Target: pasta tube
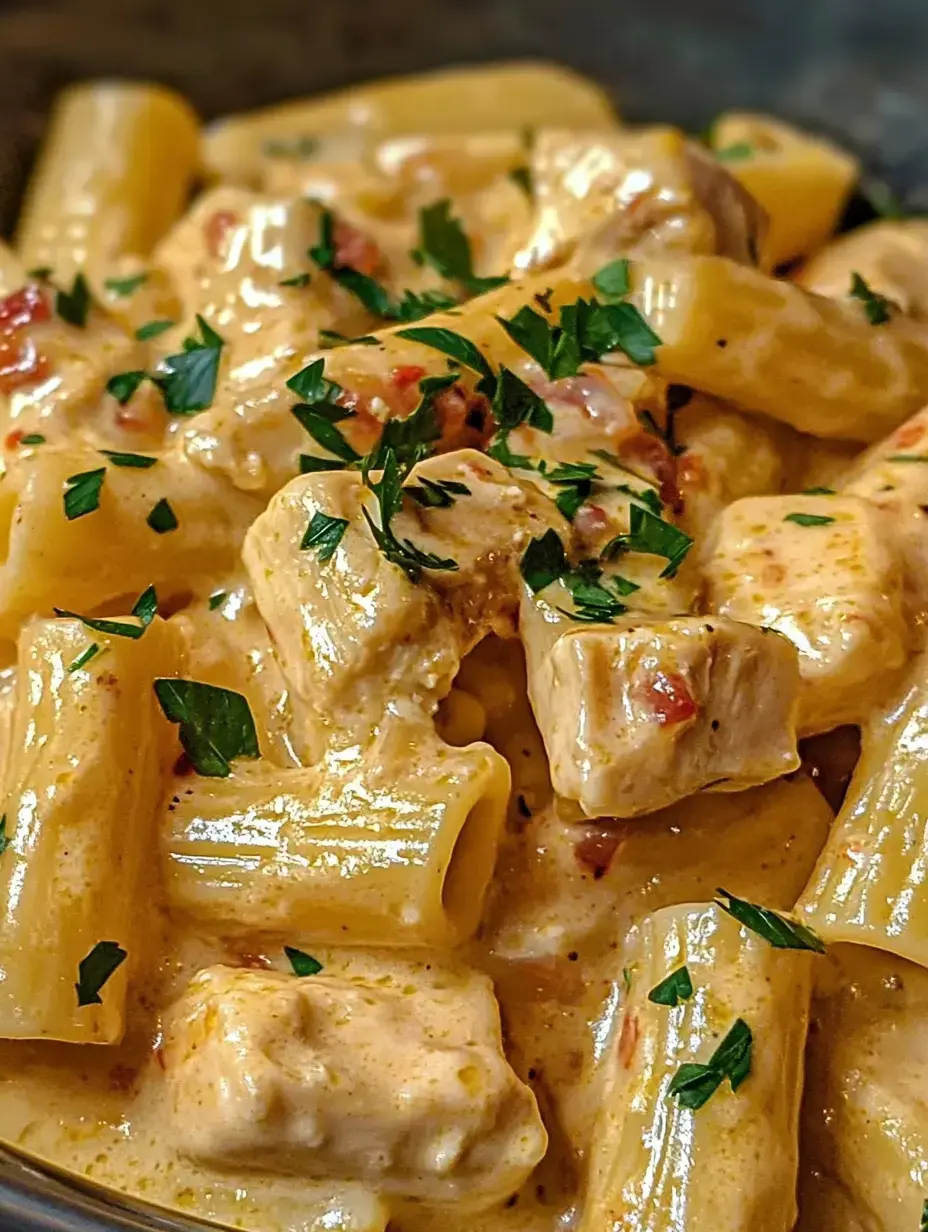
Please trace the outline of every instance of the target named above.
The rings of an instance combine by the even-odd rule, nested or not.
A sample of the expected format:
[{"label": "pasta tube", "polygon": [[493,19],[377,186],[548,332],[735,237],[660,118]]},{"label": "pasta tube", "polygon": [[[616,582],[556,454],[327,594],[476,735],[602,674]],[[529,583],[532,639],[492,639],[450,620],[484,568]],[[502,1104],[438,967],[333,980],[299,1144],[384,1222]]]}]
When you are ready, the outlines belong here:
[{"label": "pasta tube", "polygon": [[697,256],[665,263],[655,260],[635,263],[632,272],[633,299],[663,344],[655,349],[657,372],[671,381],[685,384],[733,402],[745,410],[765,413],[812,435],[874,441],[889,432],[928,399],[928,340],[922,327],[898,316],[879,326],[871,325],[859,301],[835,301],[805,293],[793,284],[769,278],[755,269],[717,257]]},{"label": "pasta tube", "polygon": [[72,87],[59,96],[19,222],[15,250],[26,267],[48,267],[63,286],[80,268],[96,276],[117,258],[127,254],[147,255],[184,206],[197,161],[198,120],[183,99],[162,87],[138,83],[101,81]]},{"label": "pasta tube", "polygon": [[[101,1003],[79,1004],[75,984],[84,980],[80,965],[100,942],[117,943],[131,955],[139,874],[154,836],[152,826],[160,790],[161,758],[168,729],[158,712],[151,685],[154,676],[174,672],[174,639],[168,627],[157,618],[137,641],[117,636],[100,639],[75,619],[31,622],[20,637],[17,693],[3,803],[10,843],[0,859],[0,1037],[38,1038],[87,1043],[117,1043],[125,1026],[126,966],[117,969],[100,993]],[[106,648],[80,668],[73,667],[95,639]]]},{"label": "pasta tube", "polygon": [[202,154],[205,171],[210,177],[242,184],[254,183],[259,175],[262,153],[272,143],[311,150],[315,139],[332,132],[355,133],[372,141],[394,135],[426,133],[463,133],[558,124],[578,128],[611,128],[617,121],[611,102],[598,86],[563,67],[543,62],[529,63],[522,61],[475,68],[463,68],[383,80],[316,98],[299,100],[261,111],[228,117],[209,127],[204,137]]},{"label": "pasta tube", "polygon": [[928,766],[923,755],[928,733],[928,659],[919,657],[901,690],[884,709],[870,718],[863,731],[862,753],[846,797],[815,870],[796,908],[827,942],[846,941],[876,947],[928,967],[928,892],[925,887],[926,852],[928,848]]},{"label": "pasta tube", "polygon": [[54,449],[48,445],[17,461],[0,486],[0,525],[3,543],[0,568],[0,636],[13,637],[20,621],[33,613],[49,614],[54,605],[83,613],[120,596],[137,594],[150,582],[176,593],[196,582],[201,585],[234,565],[245,529],[261,504],[233,490],[178,454],[158,454],[156,464],[147,468],[115,465],[104,455],[90,448]]},{"label": "pasta tube", "polygon": [[[798,1120],[811,979],[810,955],[775,949],[714,906],[667,907],[642,921],[638,948],[631,957],[632,986],[625,1007],[617,1046],[609,1049],[601,1111],[596,1123],[580,1232],[768,1232],[786,1232],[794,1226],[798,1153]],[[706,1065],[719,1043],[739,1020],[749,1028],[748,1062],[741,1052],[740,1067],[700,1107],[671,1092],[671,1084],[683,1065]],[[687,971],[678,1002],[655,1003],[653,996],[682,967]]]},{"label": "pasta tube", "polygon": [[908,315],[923,322],[928,319],[928,221],[914,218],[902,220],[881,220],[855,229],[840,236],[804,264],[795,277],[797,283],[814,293],[839,298],[850,295],[854,273],[858,274],[872,290],[888,298]]},{"label": "pasta tube", "polygon": [[825,243],[838,224],[844,205],[861,170],[857,159],[830,143],[763,115],[731,113],[719,117],[712,129],[712,147],[729,171],[768,213],[770,226],[761,248],[762,266],[768,270],[792,259],[815,252]]},{"label": "pasta tube", "polygon": [[262,766],[248,767],[229,778],[199,781],[170,805],[162,842],[166,894],[173,909],[217,927],[271,932],[295,929],[322,943],[391,946],[422,945],[439,947],[457,944],[475,932],[494,867],[498,839],[506,813],[510,781],[507,763],[486,744],[457,749],[441,743],[430,724],[410,725],[387,721],[367,749],[332,753],[315,769],[287,772]]}]

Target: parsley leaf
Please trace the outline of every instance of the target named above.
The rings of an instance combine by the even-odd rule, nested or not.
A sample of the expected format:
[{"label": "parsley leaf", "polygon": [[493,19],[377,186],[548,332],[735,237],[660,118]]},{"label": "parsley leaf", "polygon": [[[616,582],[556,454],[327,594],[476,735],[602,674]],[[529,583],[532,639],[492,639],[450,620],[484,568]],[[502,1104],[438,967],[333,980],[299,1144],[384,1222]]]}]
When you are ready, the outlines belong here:
[{"label": "parsley leaf", "polygon": [[576,610],[572,612],[562,608],[557,609],[573,620],[588,623],[612,623],[615,617],[627,612],[627,607],[621,600],[639,589],[638,585],[618,575],[606,576],[597,561],[586,560],[580,562],[578,566],[564,574],[562,579],[574,602]]},{"label": "parsley leaf", "polygon": [[44,266],[37,267],[27,270],[27,277],[42,281],[49,279],[53,272],[52,267]]},{"label": "parsley leaf", "polygon": [[96,943],[91,951],[80,961],[78,969],[78,981],[75,985],[78,1006],[82,1007],[93,1004],[103,1004],[99,992],[113,974],[127,957],[127,952],[114,941],[101,941]]},{"label": "parsley leaf", "polygon": [[626,302],[601,302],[581,299],[560,307],[558,324],[554,325],[526,304],[510,319],[496,318],[514,341],[539,363],[549,377],[557,379],[576,374],[583,362],[597,362],[606,354],[620,350],[640,366],[655,363],[654,349],[661,341],[634,306]]},{"label": "parsley leaf", "polygon": [[511,369],[504,367],[500,369],[492,405],[501,436],[508,437],[509,432],[525,423],[541,432],[552,433],[554,425],[553,416],[545,401]]},{"label": "parsley leaf", "polygon": [[627,258],[618,258],[609,263],[593,275],[592,281],[598,292],[607,300],[619,300],[628,294],[630,288],[629,279],[629,262]]},{"label": "parsley leaf", "polygon": [[139,619],[143,628],[147,628],[157,614],[158,608],[158,601],[155,587],[150,585],[139,597],[130,613]]},{"label": "parsley leaf", "polygon": [[403,490],[424,508],[450,508],[455,502],[455,496],[462,495],[470,495],[470,490],[465,484],[452,480],[440,480],[434,481],[421,476],[420,485],[407,485]]},{"label": "parsley leaf", "polygon": [[46,443],[46,437],[39,433],[30,433],[23,436],[20,441],[20,445],[31,446],[35,446]]},{"label": "parsley leaf", "polygon": [[159,678],[154,681],[154,689],[163,713],[169,721],[180,725],[180,741],[197,773],[209,777],[227,777],[231,772],[231,762],[238,757],[259,758],[259,749],[255,727],[247,699],[239,693],[197,681],[174,678]]},{"label": "parsley leaf", "polygon": [[662,515],[663,505],[656,491],[652,487],[641,490],[635,489],[628,484],[623,483],[615,485],[616,490],[628,496],[633,500],[642,504],[658,517]]},{"label": "parsley leaf", "polygon": [[209,610],[214,611],[226,601],[228,594],[226,591],[218,590],[209,595],[208,602]]},{"label": "parsley leaf", "polygon": [[288,278],[279,280],[278,285],[285,287],[304,287],[310,284],[311,280],[311,275],[307,272],[302,272]]},{"label": "parsley leaf", "polygon": [[162,534],[175,530],[179,524],[176,516],[167,498],[162,498],[157,502],[146,518],[147,525],[158,534]]},{"label": "parsley leaf", "polygon": [[527,165],[521,165],[511,169],[507,174],[509,179],[521,189],[531,201],[534,197],[534,186],[531,168]]},{"label": "parsley leaf", "polygon": [[134,370],[116,374],[107,381],[105,386],[106,392],[111,394],[123,407],[129,402],[141,384],[147,377],[147,373],[142,370]]},{"label": "parsley leaf", "polygon": [[648,995],[648,1000],[653,1003],[672,1007],[676,1007],[680,1001],[685,1000],[693,995],[693,987],[688,969],[685,965],[676,969],[651,989]]},{"label": "parsley leaf", "polygon": [[562,463],[549,471],[543,461],[537,469],[549,482],[564,489],[556,496],[555,504],[564,517],[571,520],[591,494],[593,481],[600,478],[595,465],[587,463]]},{"label": "parsley leaf", "polygon": [[149,275],[146,271],[142,273],[124,278],[109,278],[104,280],[104,287],[120,297],[129,297],[148,280]]},{"label": "parsley leaf", "polygon": [[404,419],[393,418],[386,420],[379,441],[365,460],[366,470],[381,469],[388,450],[393,452],[398,466],[402,471],[407,472],[428,452],[428,445],[439,439],[441,433],[435,412],[435,400],[439,394],[454,384],[458,378],[456,372],[434,377],[425,377],[419,381],[420,400],[413,412]]},{"label": "parsley leaf", "polygon": [[[895,463],[928,463],[928,454],[895,454],[887,457],[885,461]],[[23,437],[22,443],[30,443],[27,438]]]},{"label": "parsley leaf", "polygon": [[831,516],[811,514],[800,512],[792,512],[783,518],[783,522],[793,523],[802,527],[812,527],[829,525],[835,522],[835,518]]},{"label": "parsley leaf", "polygon": [[108,458],[111,464],[124,468],[147,469],[153,466],[158,462],[158,458],[139,454],[101,449],[99,452]]},{"label": "parsley leaf", "polygon": [[694,541],[679,528],[655,515],[648,509],[633,503],[630,507],[630,534],[616,536],[604,549],[604,555],[608,560],[625,550],[664,557],[668,562],[660,576],[667,579],[674,576],[691,548]]},{"label": "parsley leaf", "polygon": [[174,321],[165,319],[150,320],[136,329],[134,335],[137,340],[144,341],[154,338],[172,328],[177,324]]},{"label": "parsley leaf", "polygon": [[750,1027],[739,1017],[706,1064],[689,1063],[681,1065],[668,1087],[668,1094],[677,1096],[682,1107],[692,1110],[700,1109],[715,1092],[726,1078],[730,1081],[732,1092],[736,1091],[750,1073],[753,1038]]},{"label": "parsley leaf", "polygon": [[546,318],[525,304],[512,318],[508,319],[499,316],[495,318],[515,343],[541,366],[548,376],[553,376],[552,367],[554,347],[556,342],[556,327],[552,327]]},{"label": "parsley leaf", "polygon": [[74,278],[71,291],[58,290],[56,295],[55,308],[58,315],[67,322],[79,328],[85,328],[91,302],[90,288],[83,273],[77,273]]},{"label": "parsley leaf", "polygon": [[876,326],[890,321],[892,311],[896,306],[890,299],[872,290],[859,273],[852,270],[850,296],[863,302],[867,318],[871,325]]},{"label": "parsley leaf", "polygon": [[381,479],[376,482],[370,480],[368,464],[365,459],[364,481],[377,498],[380,516],[379,527],[366,508],[362,508],[362,513],[377,544],[386,559],[404,570],[411,581],[419,582],[423,568],[439,571],[457,571],[458,563],[451,558],[443,558],[419,549],[408,539],[399,540],[390,527],[391,521],[402,505],[402,483],[394,450],[387,448],[383,457]]},{"label": "parsley leaf", "polygon": [[101,491],[107,468],[102,467],[97,469],[76,474],[67,478],[65,482],[68,486],[64,494],[64,511],[67,520],[74,520],[98,509]]},{"label": "parsley leaf", "polygon": [[342,391],[341,387],[324,376],[324,360],[320,359],[311,363],[288,379],[285,384],[303,401],[309,404],[320,402],[333,402]]},{"label": "parsley leaf", "polygon": [[82,653],[73,660],[66,670],[69,674],[81,669],[101,651],[100,643],[91,643]]},{"label": "parsley leaf", "polygon": [[744,161],[753,157],[755,152],[754,148],[749,142],[739,142],[726,147],[714,151],[715,157],[720,160],[730,162]]},{"label": "parsley leaf", "polygon": [[352,338],[330,329],[319,329],[319,349],[332,349],[340,346],[358,344],[380,346],[380,340],[373,335],[364,335]]},{"label": "parsley leaf", "polygon": [[479,278],[474,274],[472,250],[470,242],[459,220],[451,216],[451,203],[449,199],[443,199],[419,210],[420,239],[417,254],[444,278],[460,282],[473,294],[479,294],[504,284],[509,281],[507,276]]},{"label": "parsley leaf", "polygon": [[[819,486],[803,490],[802,495],[833,495],[837,494],[836,490],[828,487]],[[890,461],[894,459],[886,459]]]},{"label": "parsley leaf", "polygon": [[804,925],[769,909],[761,907],[736,897],[723,889],[717,887],[715,903],[740,923],[755,932],[775,948],[785,949],[810,950],[820,954],[825,953],[825,944],[813,931]]},{"label": "parsley leaf", "polygon": [[340,470],[347,469],[349,464],[344,460],[323,458],[313,455],[299,454],[300,474]]},{"label": "parsley leaf", "polygon": [[9,846],[11,841],[7,835],[7,817],[5,813],[0,818],[0,856],[4,853]]},{"label": "parsley leaf", "polygon": [[163,372],[152,377],[162,392],[166,409],[173,414],[194,414],[209,408],[214,400],[218,377],[223,340],[198,313],[197,318],[202,341],[195,338],[184,341],[184,352],[166,357],[162,362]]},{"label": "parsley leaf", "polygon": [[496,376],[487,360],[471,340],[451,330],[440,327],[413,327],[396,331],[396,336],[423,344],[458,361],[482,377],[476,388],[492,397],[496,388]]},{"label": "parsley leaf", "polygon": [[291,965],[294,975],[301,977],[308,977],[319,973],[323,968],[322,964],[313,957],[296,948],[284,945],[284,951]]},{"label": "parsley leaf", "polygon": [[325,459],[314,460],[308,455],[301,455],[301,472],[306,473],[313,470],[341,469],[344,464],[358,462],[362,458],[334,425],[354,416],[354,412],[338,406],[335,400],[342,392],[342,387],[324,377],[324,360],[318,359],[286,381],[286,385],[304,400],[291,408],[291,413],[319,445],[340,459],[340,464],[333,464]]},{"label": "parsley leaf", "polygon": [[329,516],[320,510],[314,513],[300,544],[301,551],[316,548],[320,561],[326,562],[333,556],[348,526],[347,519]]},{"label": "parsley leaf", "polygon": [[569,565],[562,541],[554,529],[550,527],[542,536],[533,538],[528,545],[520,561],[520,573],[531,591],[534,595],[568,573]]}]

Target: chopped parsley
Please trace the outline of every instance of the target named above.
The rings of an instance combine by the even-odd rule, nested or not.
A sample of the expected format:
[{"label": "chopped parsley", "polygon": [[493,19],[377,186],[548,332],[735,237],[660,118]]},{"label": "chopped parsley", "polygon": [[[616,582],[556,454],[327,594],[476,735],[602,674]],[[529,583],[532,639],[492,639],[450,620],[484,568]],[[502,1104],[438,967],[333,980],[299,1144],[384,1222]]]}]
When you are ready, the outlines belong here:
[{"label": "chopped parsley", "polygon": [[852,270],[850,296],[863,302],[867,318],[871,325],[876,326],[886,323],[891,319],[892,311],[896,306],[890,299],[872,290],[859,273]]},{"label": "chopped parsley", "polygon": [[131,614],[137,617],[140,623],[136,625],[110,619],[85,617],[75,612],[55,607],[53,610],[56,617],[76,619],[93,631],[101,634],[124,637],[134,640],[141,638],[157,612],[157,597],[154,587],[150,586],[140,597],[133,608]]},{"label": "chopped parsley", "polygon": [[731,162],[745,161],[753,157],[755,153],[754,147],[749,142],[738,142],[731,145],[714,151],[715,157],[722,161]]},{"label": "chopped parsley", "polygon": [[56,294],[55,307],[57,313],[62,319],[79,328],[85,328],[91,303],[90,288],[83,273],[77,273],[74,278],[71,290],[67,291],[59,289]]},{"label": "chopped parsley", "polygon": [[791,512],[783,518],[784,522],[795,524],[802,527],[815,527],[828,525],[833,523],[837,520],[832,516],[812,514],[801,512]]},{"label": "chopped parsley", "polygon": [[2,855],[10,845],[10,840],[7,834],[7,815],[4,813],[0,818],[0,855]]},{"label": "chopped parsley", "polygon": [[427,508],[450,508],[455,502],[455,497],[461,495],[470,495],[470,489],[463,483],[452,480],[431,480],[425,477],[420,477],[419,485],[409,484],[403,490],[414,499],[421,506]]},{"label": "chopped parsley", "polygon": [[162,534],[175,530],[179,525],[178,520],[167,498],[162,498],[157,502],[148,515],[146,521],[149,527],[158,534]]},{"label": "chopped parsley", "polygon": [[284,945],[284,951],[290,963],[294,974],[299,977],[308,977],[318,974],[323,968],[322,964],[313,957],[297,948]]},{"label": "chopped parsley", "polygon": [[333,349],[340,346],[356,344],[363,345],[380,345],[380,340],[373,335],[368,334],[352,338],[330,329],[319,329],[319,348],[324,349]]},{"label": "chopped parsley", "polygon": [[291,413],[318,444],[339,459],[339,463],[332,464],[322,459],[313,465],[308,455],[301,456],[301,470],[305,473],[310,470],[339,469],[345,465],[359,462],[362,456],[352,447],[335,426],[338,422],[354,417],[355,412],[337,405],[336,399],[343,392],[340,386],[324,377],[324,360],[318,359],[287,380],[286,385],[304,401],[291,408]]},{"label": "chopped parsley", "polygon": [[111,464],[123,468],[147,469],[155,465],[159,459],[154,457],[128,452],[115,451],[100,449],[100,453],[107,457]]},{"label": "chopped parsley", "polygon": [[825,953],[825,944],[813,931],[804,925],[769,909],[761,907],[736,897],[723,889],[717,888],[715,903],[744,926],[755,932],[775,948],[785,949],[810,950],[820,954]]},{"label": "chopped parsley", "polygon": [[509,179],[521,189],[531,201],[534,197],[534,186],[531,168],[527,164],[512,168],[507,174]]},{"label": "chopped parsley", "polygon": [[155,693],[165,717],[171,722],[179,725],[180,742],[197,773],[209,777],[227,777],[231,772],[231,762],[239,757],[259,758],[259,748],[254,722],[247,699],[239,693],[198,681],[173,678],[159,678],[154,681]]},{"label": "chopped parsley", "polygon": [[[895,454],[887,457],[885,461],[893,463],[928,463],[928,454]],[[29,443],[24,436],[22,443]]]},{"label": "chopped parsley", "polygon": [[663,557],[668,562],[660,576],[665,579],[675,576],[693,544],[693,540],[677,527],[652,513],[650,509],[638,504],[632,504],[629,511],[630,521],[630,533],[616,536],[604,549],[604,556],[610,560],[623,551],[631,551]]},{"label": "chopped parsley", "polygon": [[443,278],[461,283],[470,294],[478,295],[508,282],[508,276],[480,278],[474,274],[471,244],[459,220],[451,216],[451,203],[449,199],[443,199],[430,206],[422,208],[419,213],[419,245],[416,256],[437,271]]},{"label": "chopped parsley", "polygon": [[66,670],[68,675],[83,668],[102,650],[99,643],[93,642],[82,653],[73,660]]},{"label": "chopped parsley", "polygon": [[693,1110],[699,1109],[710,1099],[726,1078],[730,1081],[732,1092],[736,1091],[750,1074],[753,1038],[750,1027],[739,1017],[706,1064],[688,1063],[681,1065],[668,1087],[668,1094],[677,1096],[681,1107]]},{"label": "chopped parsley", "polygon": [[123,406],[129,402],[143,381],[147,378],[148,374],[142,370],[134,370],[116,374],[106,381],[105,391],[111,395]]},{"label": "chopped parsley", "polygon": [[629,279],[629,262],[627,258],[618,258],[609,263],[601,269],[593,276],[592,281],[597,290],[607,301],[621,299],[628,294],[630,288]]},{"label": "chopped parsley", "polygon": [[653,1003],[672,1007],[676,1007],[680,1001],[686,1000],[693,995],[693,987],[688,969],[685,965],[676,969],[651,989],[648,995],[648,1000]]},{"label": "chopped parsley", "polygon": [[836,490],[828,487],[820,486],[803,490],[802,495],[837,495]]},{"label": "chopped parsley", "polygon": [[166,409],[173,414],[194,414],[209,408],[212,404],[215,394],[224,339],[209,326],[201,315],[196,315],[201,337],[185,339],[182,353],[165,357],[161,365],[162,371],[152,377],[162,392]]},{"label": "chopped parsley", "polygon": [[646,366],[655,363],[654,348],[662,342],[631,303],[577,299],[576,303],[561,305],[556,326],[525,304],[511,319],[496,318],[517,345],[536,360],[550,378],[557,379],[577,374],[583,362],[598,362],[606,354],[620,350],[637,364]]},{"label": "chopped parsley", "polygon": [[307,272],[302,272],[287,278],[279,281],[278,285],[284,287],[294,287],[301,288],[310,284],[311,280],[311,275]]},{"label": "chopped parsley", "polygon": [[402,479],[395,454],[392,448],[386,448],[381,462],[382,472],[380,480],[375,482],[370,479],[367,458],[362,472],[366,484],[377,497],[380,520],[379,527],[366,508],[362,508],[363,515],[380,550],[387,560],[401,568],[413,582],[419,581],[423,569],[442,571],[457,571],[458,563],[450,558],[443,558],[418,548],[408,539],[398,539],[391,527],[392,518],[401,510],[403,496]]},{"label": "chopped parsley", "polygon": [[34,279],[42,281],[49,279],[53,272],[52,267],[45,266],[33,268],[27,271],[27,276]]},{"label": "chopped parsley", "polygon": [[495,392],[497,379],[489,363],[473,342],[464,336],[446,328],[425,326],[402,329],[397,331],[397,336],[408,340],[415,341],[432,348],[464,365],[480,375],[481,379],[477,386],[477,390],[492,397]]},{"label": "chopped parsley", "polygon": [[554,528],[549,528],[542,536],[533,538],[528,545],[520,561],[520,573],[532,593],[536,594],[562,577],[569,569],[569,565],[562,541]]},{"label": "chopped parsley", "polygon": [[220,590],[211,593],[208,599],[209,610],[214,611],[224,603],[228,596],[228,592]]},{"label": "chopped parsley", "polygon": [[429,446],[440,438],[440,429],[435,411],[435,402],[438,395],[457,382],[457,373],[451,373],[439,376],[422,378],[419,382],[420,400],[413,412],[404,419],[391,418],[385,423],[379,440],[364,462],[366,470],[381,469],[388,450],[392,452],[401,471],[406,473],[429,452]]},{"label": "chopped parsley", "polygon": [[662,515],[663,505],[656,491],[652,487],[641,490],[634,489],[629,484],[623,483],[614,486],[616,490],[628,496],[632,500],[642,504],[658,517]]},{"label": "chopped parsley", "polygon": [[37,433],[30,433],[23,436],[20,441],[20,445],[35,446],[46,443],[46,438],[43,434]]},{"label": "chopped parsley", "polygon": [[135,338],[140,341],[145,341],[156,337],[175,326],[177,322],[166,319],[156,319],[145,323],[135,330]]},{"label": "chopped parsley", "polygon": [[318,509],[312,516],[300,544],[300,550],[316,549],[320,561],[327,562],[333,556],[348,526],[346,519],[331,516]]},{"label": "chopped parsley", "polygon": [[64,496],[64,511],[67,520],[74,520],[99,509],[100,495],[106,472],[106,467],[101,468],[79,473],[65,479],[67,487]]},{"label": "chopped parsley", "polygon": [[146,271],[136,275],[123,278],[109,278],[104,280],[104,287],[120,297],[129,297],[145,283],[150,276]]},{"label": "chopped parsley", "polygon": [[555,500],[556,506],[563,516],[569,520],[573,519],[579,509],[591,495],[593,482],[600,478],[595,464],[585,463],[561,463],[549,471],[544,462],[537,468],[546,480],[561,489]]},{"label": "chopped parsley", "polygon": [[114,941],[98,941],[87,955],[80,961],[78,969],[78,981],[75,985],[78,1007],[95,1004],[102,1004],[102,999],[99,994],[102,988],[127,957],[127,952]]},{"label": "chopped parsley", "polygon": [[558,611],[578,622],[611,624],[616,617],[625,613],[628,609],[622,600],[640,588],[636,584],[619,575],[607,576],[596,561],[584,560],[574,569],[570,570],[563,575],[562,580],[572,597],[575,607],[573,612],[560,607]]}]

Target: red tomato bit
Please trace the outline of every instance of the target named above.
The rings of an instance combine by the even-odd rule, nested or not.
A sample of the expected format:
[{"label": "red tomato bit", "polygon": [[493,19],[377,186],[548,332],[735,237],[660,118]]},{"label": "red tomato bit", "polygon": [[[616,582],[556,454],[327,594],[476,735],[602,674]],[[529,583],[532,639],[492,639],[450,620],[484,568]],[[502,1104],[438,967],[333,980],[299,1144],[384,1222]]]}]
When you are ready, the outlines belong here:
[{"label": "red tomato bit", "polygon": [[662,725],[671,725],[686,721],[698,713],[699,708],[692,696],[683,677],[676,673],[666,673],[658,671],[642,687],[639,692],[642,699],[652,711]]}]

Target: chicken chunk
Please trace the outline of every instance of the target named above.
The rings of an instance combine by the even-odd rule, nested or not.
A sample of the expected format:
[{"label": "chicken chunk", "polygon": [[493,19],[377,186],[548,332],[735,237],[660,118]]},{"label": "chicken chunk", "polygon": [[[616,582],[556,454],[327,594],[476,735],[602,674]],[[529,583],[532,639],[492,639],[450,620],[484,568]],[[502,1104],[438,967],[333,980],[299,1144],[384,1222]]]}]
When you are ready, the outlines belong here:
[{"label": "chicken chunk", "polygon": [[899,550],[883,513],[857,496],[758,496],[733,503],[718,519],[713,547],[705,566],[707,607],[730,618],[778,630],[791,640],[798,650],[802,681],[799,726],[804,735],[859,721],[878,698],[890,672],[903,664],[909,644],[902,603],[902,571]]},{"label": "chicken chunk", "polygon": [[741,791],[797,768],[795,716],[798,682],[797,654],[784,637],[723,618],[686,617],[650,622],[623,616],[615,627],[572,625],[551,605],[526,593],[522,608],[522,633],[527,655],[530,699],[546,746],[555,791],[579,802],[587,816],[611,815],[627,817],[656,810],[703,788]]},{"label": "chicken chunk", "polygon": [[480,1210],[518,1189],[544,1154],[547,1141],[532,1092],[518,1080],[503,1055],[498,1010],[490,981],[480,974],[409,984],[386,973],[376,980],[319,973],[312,977],[214,967],[199,973],[166,1018],[164,1056],[173,1133],[183,1153],[213,1164],[255,1168],[310,1177],[366,1181],[375,1191],[436,1204],[451,1203]]}]

